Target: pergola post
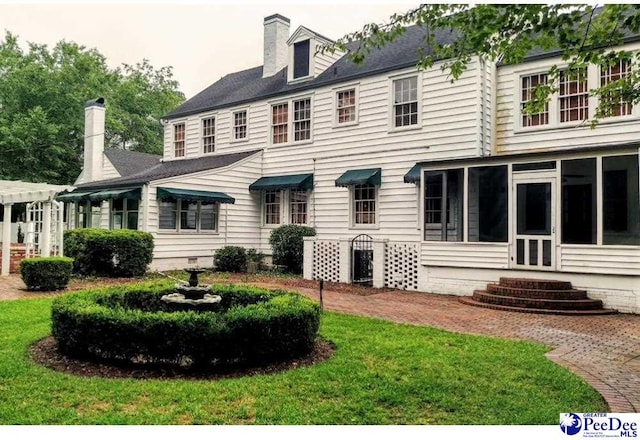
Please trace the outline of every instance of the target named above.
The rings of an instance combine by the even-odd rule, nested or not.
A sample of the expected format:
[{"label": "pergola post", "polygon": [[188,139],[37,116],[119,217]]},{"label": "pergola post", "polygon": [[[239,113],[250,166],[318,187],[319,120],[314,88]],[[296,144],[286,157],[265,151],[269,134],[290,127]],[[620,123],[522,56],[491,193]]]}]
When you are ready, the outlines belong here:
[{"label": "pergola post", "polygon": [[43,219],[42,234],[40,242],[41,250],[41,257],[49,257],[51,253],[51,202],[48,201],[43,203]]},{"label": "pergola post", "polygon": [[0,275],[3,276],[8,276],[10,269],[11,229],[11,218],[12,204],[8,203],[4,203],[4,217],[2,235],[2,261]]}]

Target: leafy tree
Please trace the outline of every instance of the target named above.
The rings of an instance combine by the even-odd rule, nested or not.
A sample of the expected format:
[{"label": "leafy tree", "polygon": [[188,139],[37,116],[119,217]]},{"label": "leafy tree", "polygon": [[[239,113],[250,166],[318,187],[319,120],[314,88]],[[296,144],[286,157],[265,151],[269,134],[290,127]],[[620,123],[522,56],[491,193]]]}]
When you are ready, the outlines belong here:
[{"label": "leafy tree", "polygon": [[[427,69],[439,61],[443,71],[449,71],[453,81],[460,77],[475,56],[487,61],[513,64],[521,62],[533,50],[556,51],[563,61],[550,68],[547,85],[541,85],[534,91],[535,97],[524,111],[531,113],[540,112],[551,93],[557,91],[561,71],[567,69],[573,75],[589,63],[612,66],[623,60],[637,65],[640,60],[640,53],[633,53],[620,47],[626,37],[640,33],[640,5],[626,4],[607,4],[601,7],[579,4],[481,4],[476,6],[456,4],[424,4],[403,14],[395,14],[384,24],[367,24],[361,30],[347,35],[323,50],[333,51],[350,49],[349,56],[355,63],[362,63],[371,51],[384,46],[404,34],[408,25],[416,25],[425,29],[426,36],[419,55],[418,68]],[[622,100],[637,104],[640,100],[640,71],[634,69],[629,75],[590,90],[591,94],[601,99],[591,124],[595,126],[600,118],[611,115],[614,105]],[[441,44],[435,35],[449,32],[458,37],[450,44]]]},{"label": "leafy tree", "polygon": [[81,171],[84,140],[84,103],[91,98],[105,97],[108,107],[106,125],[105,147],[126,148],[138,151],[160,153],[162,148],[162,128],[159,120],[161,116],[182,102],[184,98],[172,76],[171,67],[166,67],[156,70],[145,60],[133,66],[126,65],[112,70],[107,66],[105,57],[95,49],[89,49],[73,42],[61,41],[51,48],[30,42],[26,50],[21,49],[17,36],[7,32],[0,44],[0,179],[20,180],[67,184],[73,182]]}]

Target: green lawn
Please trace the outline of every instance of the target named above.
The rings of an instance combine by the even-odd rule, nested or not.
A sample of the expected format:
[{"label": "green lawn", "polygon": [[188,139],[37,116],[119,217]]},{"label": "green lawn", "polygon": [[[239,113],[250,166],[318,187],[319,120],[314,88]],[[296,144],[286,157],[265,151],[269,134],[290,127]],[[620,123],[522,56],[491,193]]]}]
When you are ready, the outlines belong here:
[{"label": "green lawn", "polygon": [[50,299],[0,302],[0,424],[382,424],[557,424],[560,412],[604,412],[608,409],[600,396],[577,377],[544,358],[546,348],[540,345],[473,336],[464,336],[428,328],[393,324],[378,320],[328,313],[323,319],[322,334],[338,346],[333,359],[320,364],[273,375],[211,381],[80,378],[51,371],[33,363],[27,357],[28,345],[50,334]]}]

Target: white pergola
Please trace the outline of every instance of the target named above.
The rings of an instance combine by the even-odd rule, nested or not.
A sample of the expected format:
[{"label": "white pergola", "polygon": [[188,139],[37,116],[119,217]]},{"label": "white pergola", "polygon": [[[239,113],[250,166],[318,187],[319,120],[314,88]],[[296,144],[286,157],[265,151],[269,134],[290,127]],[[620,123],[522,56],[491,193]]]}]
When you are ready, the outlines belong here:
[{"label": "white pergola", "polygon": [[66,190],[72,190],[74,186],[55,185],[17,181],[0,181],[0,202],[4,207],[4,218],[2,234],[2,258],[0,276],[7,276],[9,273],[10,259],[11,225],[11,217],[12,205],[17,203],[44,202],[43,216],[42,245],[42,256],[49,256],[51,239],[50,235],[51,227],[51,203],[57,194]]}]

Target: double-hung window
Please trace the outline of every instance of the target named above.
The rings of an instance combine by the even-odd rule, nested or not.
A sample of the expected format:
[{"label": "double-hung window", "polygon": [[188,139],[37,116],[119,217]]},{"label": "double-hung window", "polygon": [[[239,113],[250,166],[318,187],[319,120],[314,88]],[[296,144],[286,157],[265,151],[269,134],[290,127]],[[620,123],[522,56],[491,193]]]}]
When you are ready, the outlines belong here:
[{"label": "double-hung window", "polygon": [[353,185],[353,225],[376,225],[376,186],[371,184]]},{"label": "double-hung window", "polygon": [[297,141],[309,140],[311,137],[311,102],[310,98],[294,101],[293,100],[294,112],[293,118],[294,124],[294,140]]},{"label": "double-hung window", "polygon": [[271,105],[271,140],[272,144],[283,144],[307,141],[311,140],[312,135],[311,131],[312,119],[312,98],[302,98]]},{"label": "double-hung window", "polygon": [[159,230],[202,232],[217,232],[219,205],[218,203],[199,202],[195,201],[177,200],[179,201],[163,201],[159,202]]},{"label": "double-hung window", "polygon": [[356,88],[350,88],[350,89],[338,91],[336,93],[336,120],[337,124],[346,124],[356,122]]},{"label": "double-hung window", "polygon": [[173,125],[174,133],[174,137],[173,135],[174,140],[173,144],[174,148],[174,157],[185,157],[185,123],[178,123]]},{"label": "double-hung window", "polygon": [[202,137],[203,153],[213,153],[215,150],[215,118],[213,117],[202,119]]},{"label": "double-hung window", "polygon": [[264,192],[264,221],[265,225],[275,225],[280,224],[281,220],[280,212],[281,208],[281,198],[282,192],[279,190],[268,190]]},{"label": "double-hung window", "polygon": [[528,127],[546,125],[549,123],[549,103],[545,102],[542,111],[538,113],[529,114],[527,111],[528,104],[536,99],[536,92],[540,86],[546,86],[547,84],[548,77],[546,73],[540,73],[524,76],[521,79],[521,107],[522,127]]},{"label": "double-hung window", "polygon": [[284,103],[280,104],[272,105],[272,143],[275,144],[288,143],[288,103]]},{"label": "double-hung window", "polygon": [[305,190],[291,190],[289,194],[290,200],[289,204],[290,210],[290,224],[307,224],[307,210],[308,192]]},{"label": "double-hung window", "polygon": [[397,128],[410,126],[418,124],[418,76],[414,76],[406,78],[393,80],[393,126]]},{"label": "double-hung window", "polygon": [[589,119],[589,93],[586,68],[582,68],[572,71],[564,71],[560,72],[559,83],[559,96],[558,96],[560,116],[560,122],[583,121]]},{"label": "double-hung window", "polygon": [[247,139],[247,110],[242,110],[233,113],[233,136],[234,140],[243,140]]},{"label": "double-hung window", "polygon": [[115,199],[111,201],[111,214],[110,229],[130,229],[134,230],[138,229],[138,217],[139,201],[132,199]]},{"label": "double-hung window", "polygon": [[[613,82],[623,80],[631,74],[631,64],[629,60],[622,59],[611,65],[604,65],[600,66],[600,86],[603,87]],[[620,94],[622,87],[616,87],[615,91],[611,91],[600,98],[607,101],[607,116],[622,116],[631,114],[632,110],[632,103],[624,99]]]},{"label": "double-hung window", "polygon": [[75,215],[76,223],[76,228],[99,228],[101,220],[101,202],[84,202],[80,201],[76,203],[76,210]]}]

